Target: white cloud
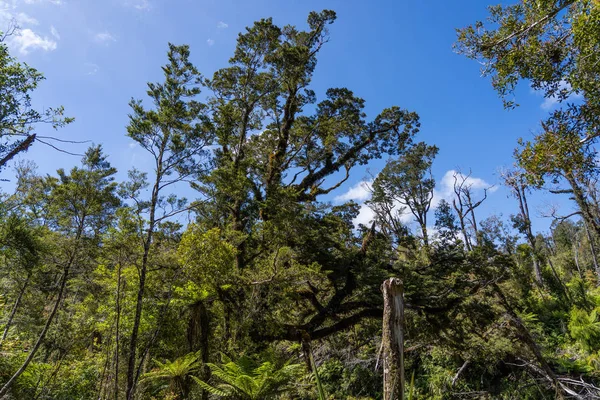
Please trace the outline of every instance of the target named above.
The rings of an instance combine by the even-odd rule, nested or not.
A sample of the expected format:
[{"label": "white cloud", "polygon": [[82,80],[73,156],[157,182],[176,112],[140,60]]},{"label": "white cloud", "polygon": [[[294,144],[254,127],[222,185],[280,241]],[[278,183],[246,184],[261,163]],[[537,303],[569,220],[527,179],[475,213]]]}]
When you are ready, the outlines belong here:
[{"label": "white cloud", "polygon": [[466,178],[464,185],[465,187],[469,187],[476,192],[487,189],[490,194],[498,190],[498,186],[494,186],[485,181],[484,179],[471,176],[467,176],[455,170],[448,170],[439,182],[434,190],[434,195],[432,201],[432,208],[436,208],[442,199],[449,200],[455,196],[454,187],[455,179],[454,177],[456,174],[459,182]]},{"label": "white cloud", "polygon": [[371,208],[364,204],[363,204],[360,209],[358,216],[354,219],[354,225],[357,226],[361,224],[367,226],[369,226],[372,222],[375,216],[374,212]]},{"label": "white cloud", "polygon": [[94,40],[99,43],[103,44],[107,44],[110,42],[114,42],[117,40],[116,39],[111,33],[107,32],[101,32],[94,35]]},{"label": "white cloud", "polygon": [[129,148],[132,149],[136,147],[137,146],[137,142],[133,142],[135,141],[131,142],[128,145]]},{"label": "white cloud", "polygon": [[21,11],[17,12],[17,0],[7,1],[0,0],[0,19],[1,27],[4,31],[8,27],[16,24],[19,28],[28,25],[39,25],[39,21],[35,18],[28,14]]},{"label": "white cloud", "polygon": [[208,46],[212,46],[216,43],[215,42],[214,40],[209,38],[208,40],[207,38],[207,42]]},{"label": "white cloud", "polygon": [[43,36],[39,33],[26,26],[32,27],[39,25],[38,19],[26,13],[19,10],[19,6],[23,4],[33,5],[42,4],[60,5],[64,4],[63,0],[0,0],[0,24],[5,27],[10,26],[21,28],[27,27],[23,29],[16,29],[6,40],[9,46],[24,55],[29,54],[32,50],[54,51],[57,47],[58,34],[54,26],[50,29],[52,37]]},{"label": "white cloud", "polygon": [[14,17],[19,26],[28,25],[39,25],[39,21],[36,19],[25,13],[21,12],[14,14]]},{"label": "white cloud", "polygon": [[57,39],[58,40],[60,40],[60,35],[56,28],[53,26],[51,26],[50,31],[51,35]]},{"label": "white cloud", "polygon": [[24,29],[19,31],[19,33],[11,38],[10,43],[17,48],[20,53],[26,55],[32,50],[40,49],[46,51],[54,51],[57,47],[57,43],[53,40],[46,37],[42,37],[30,29]]},{"label": "white cloud", "polygon": [[217,25],[217,28],[222,29],[228,28],[229,25],[226,23],[222,21],[219,21]]},{"label": "white cloud", "polygon": [[371,195],[371,190],[372,181],[361,181],[352,187],[345,193],[334,198],[334,201],[340,203],[349,201],[353,200],[354,201],[361,202],[367,200]]}]

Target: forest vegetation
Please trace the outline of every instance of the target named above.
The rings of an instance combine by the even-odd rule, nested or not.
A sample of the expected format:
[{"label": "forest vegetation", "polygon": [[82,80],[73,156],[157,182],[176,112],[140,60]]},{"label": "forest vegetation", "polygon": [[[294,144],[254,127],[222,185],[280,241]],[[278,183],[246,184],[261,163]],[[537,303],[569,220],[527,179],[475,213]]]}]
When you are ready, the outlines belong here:
[{"label": "forest vegetation", "polygon": [[[600,2],[593,0],[513,0],[510,5],[489,6],[488,19],[457,30],[454,52],[481,64],[483,74],[510,110],[516,107],[514,91],[528,85],[560,104],[515,145],[513,164],[501,172],[501,184],[510,189],[513,215],[480,215],[489,190],[475,191],[468,173],[455,172],[452,198],[434,202],[435,179],[432,170],[439,148],[420,139],[419,111],[392,104],[370,117],[365,112],[366,101],[347,88],[329,88],[321,99],[311,88],[311,80],[337,14],[333,11],[311,12],[304,27],[276,25],[270,17],[256,22],[241,33],[227,65],[206,77],[191,63],[189,46],[169,44],[160,82],[147,84],[147,96],[130,102],[129,123],[123,132],[151,157],[153,170],[132,169],[122,183],[101,144],[90,145],[78,166],[41,175],[26,154],[31,145],[61,148],[60,129],[75,119],[62,107],[35,110],[31,98],[44,75],[17,59],[4,40],[0,45],[0,167],[5,178],[14,170],[15,190],[0,195],[0,399],[383,399],[381,283],[392,276],[403,281],[405,308],[405,399],[503,399],[600,398],[600,173],[596,148],[600,133]],[[355,201],[332,205],[331,196],[358,167],[379,159],[387,162],[370,187],[373,222],[367,226],[354,224],[360,208]],[[552,212],[549,232],[534,232],[532,196],[536,191],[571,203],[569,216]],[[39,135],[36,128],[47,123],[58,129],[55,139]],[[193,188],[194,198],[180,196],[182,186]]]}]

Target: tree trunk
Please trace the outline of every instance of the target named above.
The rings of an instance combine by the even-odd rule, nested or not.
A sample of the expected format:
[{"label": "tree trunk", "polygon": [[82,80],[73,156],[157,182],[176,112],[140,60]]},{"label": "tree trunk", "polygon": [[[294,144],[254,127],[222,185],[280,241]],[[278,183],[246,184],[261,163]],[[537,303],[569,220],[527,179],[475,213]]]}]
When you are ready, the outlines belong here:
[{"label": "tree trunk", "polygon": [[600,225],[594,214],[593,210],[585,196],[584,192],[575,178],[572,173],[566,173],[565,176],[571,187],[573,194],[573,196],[581,212],[584,221],[592,230],[596,235],[600,237]]},{"label": "tree trunk", "polygon": [[534,274],[536,282],[539,286],[543,286],[543,282],[541,270],[540,266],[540,262],[537,255],[535,253],[535,249],[532,255],[533,263]]},{"label": "tree trunk", "polygon": [[[199,301],[191,306],[190,313],[191,313],[188,328],[188,345],[190,353],[200,350],[201,354],[201,360],[203,364],[201,372],[201,379],[206,382],[210,379],[210,370],[206,365],[209,360],[209,345],[210,323],[210,317],[208,309],[204,301]],[[201,399],[203,400],[207,400],[209,394],[206,390],[202,390]],[[185,381],[183,385],[187,385],[189,382]]]},{"label": "tree trunk", "polygon": [[126,400],[133,400],[135,383],[136,365],[136,354],[138,342],[138,337],[143,309],[143,299],[145,291],[145,284],[150,250],[152,243],[156,220],[155,214],[159,199],[159,195],[163,172],[162,161],[167,142],[164,140],[157,159],[156,179],[153,187],[149,210],[149,220],[147,233],[144,244],[142,259],[142,264],[140,268],[140,275],[136,305],[133,327],[130,340],[127,376]]},{"label": "tree trunk", "polygon": [[0,340],[0,348],[7,337],[9,330],[11,326],[23,296],[29,284],[31,276],[31,271],[27,276],[26,280],[23,285],[15,302],[5,326],[5,328],[1,339]]},{"label": "tree trunk", "polygon": [[580,267],[579,258],[579,248],[578,250],[579,243],[577,239],[573,246],[573,251],[575,264],[580,278],[583,279],[583,275]]},{"label": "tree trunk", "polygon": [[403,400],[404,392],[404,348],[404,313],[403,284],[401,280],[397,278],[391,278],[383,282],[382,289],[384,300],[383,329],[382,337],[383,355],[383,360],[384,400]]},{"label": "tree trunk", "polygon": [[598,278],[598,283],[596,284],[600,285],[600,268],[598,264],[593,238],[588,227],[587,223],[584,221],[584,225],[590,246],[593,261],[596,274]]},{"label": "tree trunk", "polygon": [[121,271],[122,267],[119,261],[118,270],[118,276],[116,292],[115,307],[116,316],[115,327],[115,353],[114,372],[115,376],[114,381],[114,399],[118,400],[119,394],[119,371],[120,351],[119,347],[120,341],[120,333],[121,299]]},{"label": "tree trunk", "polygon": [[421,225],[421,227],[424,247],[429,251],[429,240],[427,227],[426,222]]},{"label": "tree trunk", "polygon": [[536,247],[536,241],[532,231],[530,215],[525,187],[522,181],[514,184],[514,192],[518,200],[521,216],[525,224],[525,235],[531,248],[532,252],[534,275],[536,282],[540,287],[543,286],[543,282],[540,262]]},{"label": "tree trunk", "polygon": [[144,253],[143,257],[138,290],[134,320],[130,341],[127,377],[127,388],[126,397],[128,400],[132,400],[134,394],[136,357],[139,329],[141,320],[143,300],[145,289],[145,284],[147,269],[148,255],[150,247],[151,235],[151,229],[145,245],[144,246]]}]

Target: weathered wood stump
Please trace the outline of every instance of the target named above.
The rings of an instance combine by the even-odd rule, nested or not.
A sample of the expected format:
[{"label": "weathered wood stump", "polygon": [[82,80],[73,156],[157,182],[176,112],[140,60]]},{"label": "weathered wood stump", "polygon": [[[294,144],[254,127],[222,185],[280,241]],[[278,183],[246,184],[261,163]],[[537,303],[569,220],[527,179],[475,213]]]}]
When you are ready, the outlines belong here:
[{"label": "weathered wood stump", "polygon": [[404,312],[403,283],[401,279],[397,278],[390,278],[383,282],[382,289],[384,300],[383,327],[382,339],[383,363],[384,387],[384,400],[403,400],[405,383],[404,378]]}]

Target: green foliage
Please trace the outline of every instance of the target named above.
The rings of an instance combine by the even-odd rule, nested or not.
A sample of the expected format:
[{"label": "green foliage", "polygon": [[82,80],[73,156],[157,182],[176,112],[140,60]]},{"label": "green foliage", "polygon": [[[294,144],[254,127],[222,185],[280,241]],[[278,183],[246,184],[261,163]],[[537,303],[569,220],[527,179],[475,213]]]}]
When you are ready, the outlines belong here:
[{"label": "green foliage", "polygon": [[[240,34],[230,63],[205,79],[191,62],[189,47],[170,45],[162,82],[148,84],[148,101],[133,100],[127,134],[153,158],[153,171],[130,170],[126,182],[115,182],[116,172],[99,146],[91,146],[79,167],[40,177],[30,163],[19,165],[16,191],[0,203],[0,320],[5,328],[1,342],[0,381],[9,397],[48,399],[137,398],[324,399],[369,400],[382,398],[381,350],[382,280],[400,276],[404,283],[406,397],[410,399],[483,398],[550,398],[574,390],[600,397],[600,360],[599,173],[595,148],[597,119],[597,5],[587,0],[524,1],[490,8],[490,24],[477,23],[459,33],[459,50],[483,62],[501,96],[510,96],[519,80],[530,80],[535,88],[563,100],[574,92],[585,94],[579,103],[554,111],[533,141],[522,141],[516,155],[516,170],[502,175],[516,202],[514,216],[480,216],[468,179],[457,172],[455,193],[436,204],[434,230],[431,219],[435,181],[431,172],[438,148],[416,140],[420,121],[416,113],[392,105],[369,119],[367,102],[347,88],[329,88],[320,100],[310,87],[318,58],[337,14],[328,10],[310,13],[305,28],[276,25],[271,18],[260,20]],[[371,205],[377,217],[371,226],[354,226],[361,206],[353,202],[331,204],[329,200],[358,166],[388,157],[384,170],[373,179]],[[551,184],[572,197],[579,220],[554,222],[548,234],[533,233],[527,202],[529,193]],[[45,118],[29,110],[27,94],[9,103],[0,156],[25,144],[11,134]],[[14,95],[14,82],[29,94],[42,76],[9,57],[5,47],[0,86]],[[186,181],[199,193],[191,203],[175,194]],[[421,229],[414,233],[399,212],[410,211]],[[234,361],[221,353],[244,355]],[[69,121],[55,114],[58,126]],[[14,80],[1,81],[7,70]]]},{"label": "green foliage", "polygon": [[234,397],[243,400],[275,399],[278,395],[290,390],[289,386],[299,375],[300,365],[287,363],[279,367],[268,361],[258,364],[246,357],[241,357],[234,362],[226,356],[222,354],[222,365],[208,364],[212,374],[217,382],[211,385],[195,377],[192,378],[204,389],[220,398]]},{"label": "green foliage", "polygon": [[199,359],[199,354],[195,353],[191,353],[171,361],[167,360],[163,363],[156,360],[153,360],[157,367],[142,376],[141,383],[146,381],[151,382],[168,382],[168,390],[171,394],[184,398],[188,395],[191,376],[200,370],[202,365]]},{"label": "green foliage", "polygon": [[389,161],[373,183],[373,195],[369,203],[371,207],[375,212],[380,226],[390,236],[400,236],[402,223],[400,221],[402,214],[406,211],[411,213],[420,227],[425,246],[429,245],[427,217],[433,198],[433,192],[435,185],[431,170],[434,159],[438,152],[438,148],[434,146],[429,146],[422,141],[407,148],[405,153],[398,159]]},{"label": "green foliage", "polygon": [[323,388],[316,363],[315,363],[313,354],[310,351],[310,362],[311,366],[314,376],[316,382],[317,388],[318,399],[321,400],[326,400],[327,397]]},{"label": "green foliage", "polygon": [[596,308],[589,313],[584,310],[574,308],[571,312],[569,324],[569,331],[571,336],[579,342],[583,346],[585,350],[592,352],[597,352],[600,348],[600,319],[598,313],[600,312],[600,308]]}]

